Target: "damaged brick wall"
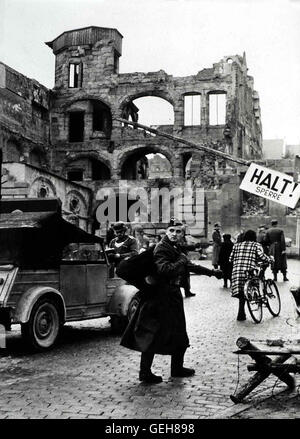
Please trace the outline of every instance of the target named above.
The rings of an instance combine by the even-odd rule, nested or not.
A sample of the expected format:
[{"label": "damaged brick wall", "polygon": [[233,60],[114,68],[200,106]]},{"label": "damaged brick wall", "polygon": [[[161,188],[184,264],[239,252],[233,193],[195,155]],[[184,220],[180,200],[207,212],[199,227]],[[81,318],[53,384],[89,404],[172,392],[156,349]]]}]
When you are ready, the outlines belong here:
[{"label": "damaged brick wall", "polygon": [[[187,183],[195,189],[205,189],[208,202],[209,235],[214,222],[221,221],[224,228],[240,228],[241,199],[238,166],[179,143],[128,127],[115,120],[116,116],[138,121],[138,109],[134,102],[138,97],[153,96],[163,99],[173,106],[174,124],[157,127],[165,132],[239,157],[255,160],[261,158],[262,138],[259,101],[258,93],[253,89],[253,78],[248,75],[245,55],[226,56],[209,68],[205,68],[194,75],[183,77],[174,77],[161,70],[157,72],[119,73],[119,59],[122,53],[122,36],[116,29],[91,27],[64,32],[52,41],[46,43],[53,51],[56,58],[55,69],[55,86],[51,91],[0,63],[0,100],[3,110],[0,139],[6,147],[9,141],[17,143],[10,150],[18,149],[20,143],[30,163],[38,165],[38,160],[33,154],[33,145],[38,146],[45,154],[42,165],[48,161],[51,171],[63,177],[77,181],[91,189],[94,195],[91,209],[94,213],[98,204],[97,193],[102,187],[113,187],[117,189],[120,181],[127,179],[130,186],[159,187],[184,187]],[[166,178],[145,178],[145,174],[137,169],[145,165],[145,155],[161,153],[169,163],[170,176]],[[185,103],[192,96],[199,101],[199,123],[187,123]],[[225,97],[225,118],[220,121],[212,121],[212,102]]]},{"label": "damaged brick wall", "polygon": [[36,81],[28,78],[2,63],[0,63],[0,139],[4,161],[18,161],[29,162],[39,166],[46,166],[48,162],[47,152],[49,144],[49,101],[50,91]]}]

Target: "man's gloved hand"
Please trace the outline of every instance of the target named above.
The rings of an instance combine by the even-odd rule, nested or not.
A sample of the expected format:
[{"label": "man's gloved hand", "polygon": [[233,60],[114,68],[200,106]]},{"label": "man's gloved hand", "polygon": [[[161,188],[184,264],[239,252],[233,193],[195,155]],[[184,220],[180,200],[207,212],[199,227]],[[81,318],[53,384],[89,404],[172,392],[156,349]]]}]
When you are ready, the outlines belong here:
[{"label": "man's gloved hand", "polygon": [[222,270],[217,269],[213,269],[212,271],[212,275],[216,277],[218,279],[219,279],[223,278],[223,274]]}]

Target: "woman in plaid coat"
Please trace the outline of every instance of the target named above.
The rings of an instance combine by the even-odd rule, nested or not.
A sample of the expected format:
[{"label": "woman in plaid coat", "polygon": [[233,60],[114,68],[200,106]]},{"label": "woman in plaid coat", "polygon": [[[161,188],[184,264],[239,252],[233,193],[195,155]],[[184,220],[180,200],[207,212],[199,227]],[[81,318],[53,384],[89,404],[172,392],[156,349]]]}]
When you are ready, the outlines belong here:
[{"label": "woman in plaid coat", "polygon": [[235,244],[229,258],[229,260],[233,265],[231,282],[232,296],[239,298],[239,306],[237,320],[241,321],[246,319],[246,316],[244,308],[245,303],[244,294],[244,286],[246,279],[246,271],[257,267],[257,262],[264,262],[269,264],[271,260],[264,252],[261,244],[256,241],[256,232],[252,230],[248,230],[244,235],[243,241]]}]

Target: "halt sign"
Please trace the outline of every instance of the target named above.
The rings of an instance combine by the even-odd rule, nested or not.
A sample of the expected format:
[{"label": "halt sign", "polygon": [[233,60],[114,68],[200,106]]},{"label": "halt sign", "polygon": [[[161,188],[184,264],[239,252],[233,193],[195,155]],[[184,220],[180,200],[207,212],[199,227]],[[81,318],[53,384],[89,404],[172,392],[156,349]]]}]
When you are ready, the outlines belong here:
[{"label": "halt sign", "polygon": [[278,203],[282,204],[294,209],[300,196],[300,184],[294,181],[292,176],[273,170],[261,166],[254,163],[252,162],[244,178],[241,183],[240,188],[241,189]]}]

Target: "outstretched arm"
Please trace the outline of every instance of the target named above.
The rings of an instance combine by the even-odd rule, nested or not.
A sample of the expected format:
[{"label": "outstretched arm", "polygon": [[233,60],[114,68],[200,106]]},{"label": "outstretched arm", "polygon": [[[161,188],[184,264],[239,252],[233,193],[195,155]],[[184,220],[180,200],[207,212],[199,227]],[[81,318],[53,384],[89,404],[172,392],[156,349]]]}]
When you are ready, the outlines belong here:
[{"label": "outstretched arm", "polygon": [[217,277],[219,279],[223,277],[223,274],[221,270],[210,269],[206,267],[197,264],[193,264],[191,261],[190,263],[189,261],[188,266],[189,271],[199,275],[205,275],[210,277],[213,276]]}]

